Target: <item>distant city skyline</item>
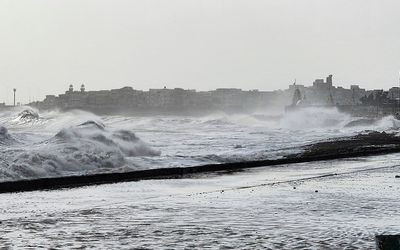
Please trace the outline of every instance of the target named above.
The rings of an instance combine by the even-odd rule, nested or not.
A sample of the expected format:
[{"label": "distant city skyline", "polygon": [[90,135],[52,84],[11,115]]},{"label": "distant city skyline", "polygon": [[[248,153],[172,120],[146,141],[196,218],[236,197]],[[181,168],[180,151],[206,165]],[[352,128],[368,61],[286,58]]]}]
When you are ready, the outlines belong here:
[{"label": "distant city skyline", "polygon": [[400,2],[393,0],[339,0],[335,1],[323,0],[258,0],[250,1],[206,0],[202,1],[188,0],[150,0],[146,1],[132,0],[63,0],[55,1],[49,0],[23,1],[1,1],[0,6],[0,102],[13,103],[13,88],[17,88],[17,101],[25,103],[31,100],[41,100],[48,94],[57,94],[65,92],[71,83],[77,88],[82,83],[90,90],[119,88],[129,86],[141,90],[165,87],[204,90],[220,88],[232,88],[268,90],[284,89],[296,79],[298,84],[311,85],[315,78],[323,78],[329,74],[334,74],[334,85],[346,87],[355,84],[368,89],[387,89],[398,85],[400,65],[400,35],[398,31]]},{"label": "distant city skyline", "polygon": [[[70,85],[73,85],[74,91],[79,91],[82,84],[84,84],[87,91],[96,91],[103,90],[120,89],[124,87],[131,87],[136,90],[148,91],[150,89],[156,89],[169,88],[167,89],[181,88],[187,90],[206,91],[210,91],[218,89],[229,88],[233,88],[245,90],[272,91],[287,90],[289,86],[295,83],[296,80],[296,85],[303,85],[307,87],[311,87],[313,85],[313,81],[317,79],[315,78],[309,82],[305,83],[301,82],[296,78],[289,82],[281,88],[275,89],[268,89],[250,88],[246,88],[239,86],[221,85],[223,86],[208,89],[202,88],[198,89],[194,88],[189,88],[184,86],[163,84],[159,85],[150,86],[147,88],[138,88],[134,86],[136,85],[122,84],[118,85],[118,84],[113,85],[108,88],[92,88],[97,86],[95,84],[91,87],[91,86],[84,83],[75,83],[64,84],[64,88],[58,92],[52,92],[48,91],[43,94],[33,95],[30,87],[21,89],[17,91],[16,98],[17,103],[25,104],[36,101],[42,101],[46,95],[57,95],[62,94],[68,91]],[[359,83],[347,84],[339,84],[334,79],[333,84],[336,87],[342,87],[348,89],[353,85],[357,85],[361,88],[369,90],[379,89],[388,90],[393,87],[399,87],[399,78],[397,83],[392,85],[388,84],[387,87],[379,87],[369,88]],[[11,87],[8,98],[2,99],[1,98],[0,103],[5,103],[11,105],[14,101],[14,88]],[[3,96],[7,95],[4,90],[1,94]],[[323,79],[323,77],[317,77],[319,79]],[[21,95],[19,91],[23,91]]]}]

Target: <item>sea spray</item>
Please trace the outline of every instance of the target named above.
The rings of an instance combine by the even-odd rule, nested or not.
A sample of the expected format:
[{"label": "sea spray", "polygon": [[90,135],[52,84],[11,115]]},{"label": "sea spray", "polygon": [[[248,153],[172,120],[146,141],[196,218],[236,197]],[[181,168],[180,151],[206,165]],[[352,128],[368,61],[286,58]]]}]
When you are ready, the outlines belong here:
[{"label": "sea spray", "polygon": [[[109,131],[99,123],[93,121],[89,121],[77,126],[72,126],[61,130],[53,137],[39,143],[35,143],[26,148],[22,147],[4,148],[1,153],[5,162],[3,162],[0,171],[0,179],[4,180],[58,176],[65,175],[87,174],[93,172],[100,172],[119,171],[125,167],[135,169],[140,167],[132,162],[128,162],[127,157],[148,156],[155,156],[160,155],[160,151],[153,149],[139,138],[133,133],[125,130]],[[11,137],[4,128],[2,135],[6,138]]]},{"label": "sea spray", "polygon": [[353,123],[355,126],[345,127],[351,122],[360,119],[340,112],[334,108],[307,108],[278,115],[260,112],[252,114],[232,114],[220,113],[204,116],[98,116],[88,112],[77,110],[65,112],[57,111],[41,112],[38,119],[24,118],[20,115],[27,107],[17,107],[16,110],[0,111],[0,124],[4,127],[0,133],[0,180],[88,174],[107,172],[121,172],[140,169],[193,166],[207,164],[282,158],[290,154],[299,153],[305,145],[311,145],[325,139],[356,135],[365,131],[397,131],[399,122],[392,117],[385,117],[368,124]]}]

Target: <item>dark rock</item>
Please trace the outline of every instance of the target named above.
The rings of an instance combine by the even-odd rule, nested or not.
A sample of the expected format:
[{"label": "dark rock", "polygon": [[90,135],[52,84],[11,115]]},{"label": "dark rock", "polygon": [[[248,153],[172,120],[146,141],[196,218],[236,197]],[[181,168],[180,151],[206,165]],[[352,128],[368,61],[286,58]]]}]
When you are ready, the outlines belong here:
[{"label": "dark rock", "polygon": [[376,245],[376,249],[381,250],[396,250],[400,249],[400,235],[376,235],[375,237]]},{"label": "dark rock", "polygon": [[319,142],[305,147],[304,152],[296,155],[288,156],[291,157],[322,158],[330,158],[334,156],[337,158],[342,158],[346,156],[352,156],[356,157],[400,152],[400,138],[393,133],[377,132],[370,132],[366,134],[361,134],[354,136]]}]

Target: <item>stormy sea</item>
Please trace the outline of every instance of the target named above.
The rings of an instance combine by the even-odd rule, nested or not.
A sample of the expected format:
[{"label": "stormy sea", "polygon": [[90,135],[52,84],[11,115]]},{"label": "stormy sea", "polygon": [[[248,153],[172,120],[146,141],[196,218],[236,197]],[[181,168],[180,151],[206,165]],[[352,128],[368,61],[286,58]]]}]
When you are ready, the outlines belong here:
[{"label": "stormy sea", "polygon": [[[57,190],[0,194],[2,202],[0,217],[0,245],[17,247],[76,248],[82,247],[103,248],[123,247],[154,248],[161,246],[168,248],[244,248],[253,249],[259,247],[293,249],[299,248],[360,249],[375,248],[374,235],[381,233],[397,233],[400,229],[400,178],[399,152],[315,162],[260,167],[231,172],[203,174],[185,178],[137,181]],[[375,119],[363,119],[339,112],[334,108],[309,108],[284,114],[261,112],[250,114],[236,114],[216,113],[204,116],[100,116],[80,110],[39,112],[26,106],[0,112],[0,182],[107,173],[121,173],[139,170],[196,166],[283,158],[303,153],[309,147],[324,142],[382,132],[398,137],[400,122],[391,116]]]}]

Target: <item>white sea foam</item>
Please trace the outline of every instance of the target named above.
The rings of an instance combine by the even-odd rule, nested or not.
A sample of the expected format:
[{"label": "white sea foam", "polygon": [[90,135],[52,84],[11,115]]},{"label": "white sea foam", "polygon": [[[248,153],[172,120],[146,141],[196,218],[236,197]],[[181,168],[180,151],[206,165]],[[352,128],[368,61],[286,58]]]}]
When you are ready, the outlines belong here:
[{"label": "white sea foam", "polygon": [[[399,121],[390,116],[377,120],[359,122],[359,118],[344,114],[333,108],[310,108],[273,116],[265,113],[249,114],[229,114],[221,113],[200,117],[158,116],[148,117],[108,116],[100,117],[88,112],[76,110],[65,112],[56,111],[36,113],[37,111],[24,107],[13,110],[0,112],[0,180],[10,179],[31,178],[66,175],[165,167],[176,167],[215,163],[276,158],[301,151],[302,147],[324,139],[354,135],[367,130],[386,131],[397,131],[400,125]],[[28,109],[26,117],[20,114]]]},{"label": "white sea foam", "polygon": [[133,132],[126,130],[117,130],[113,131],[109,130],[99,122],[90,120],[81,124],[68,127],[62,129],[52,137],[38,142],[29,142],[29,136],[24,138],[27,139],[19,144],[11,145],[10,141],[14,140],[12,136],[5,127],[0,127],[0,142],[2,146],[0,152],[2,158],[0,172],[0,179],[7,180],[13,179],[45,177],[54,176],[76,174],[83,174],[91,172],[121,171],[125,168],[135,169],[140,167],[133,162],[129,161],[129,157],[148,156],[156,156],[160,155],[160,151],[153,149],[139,138]]}]

